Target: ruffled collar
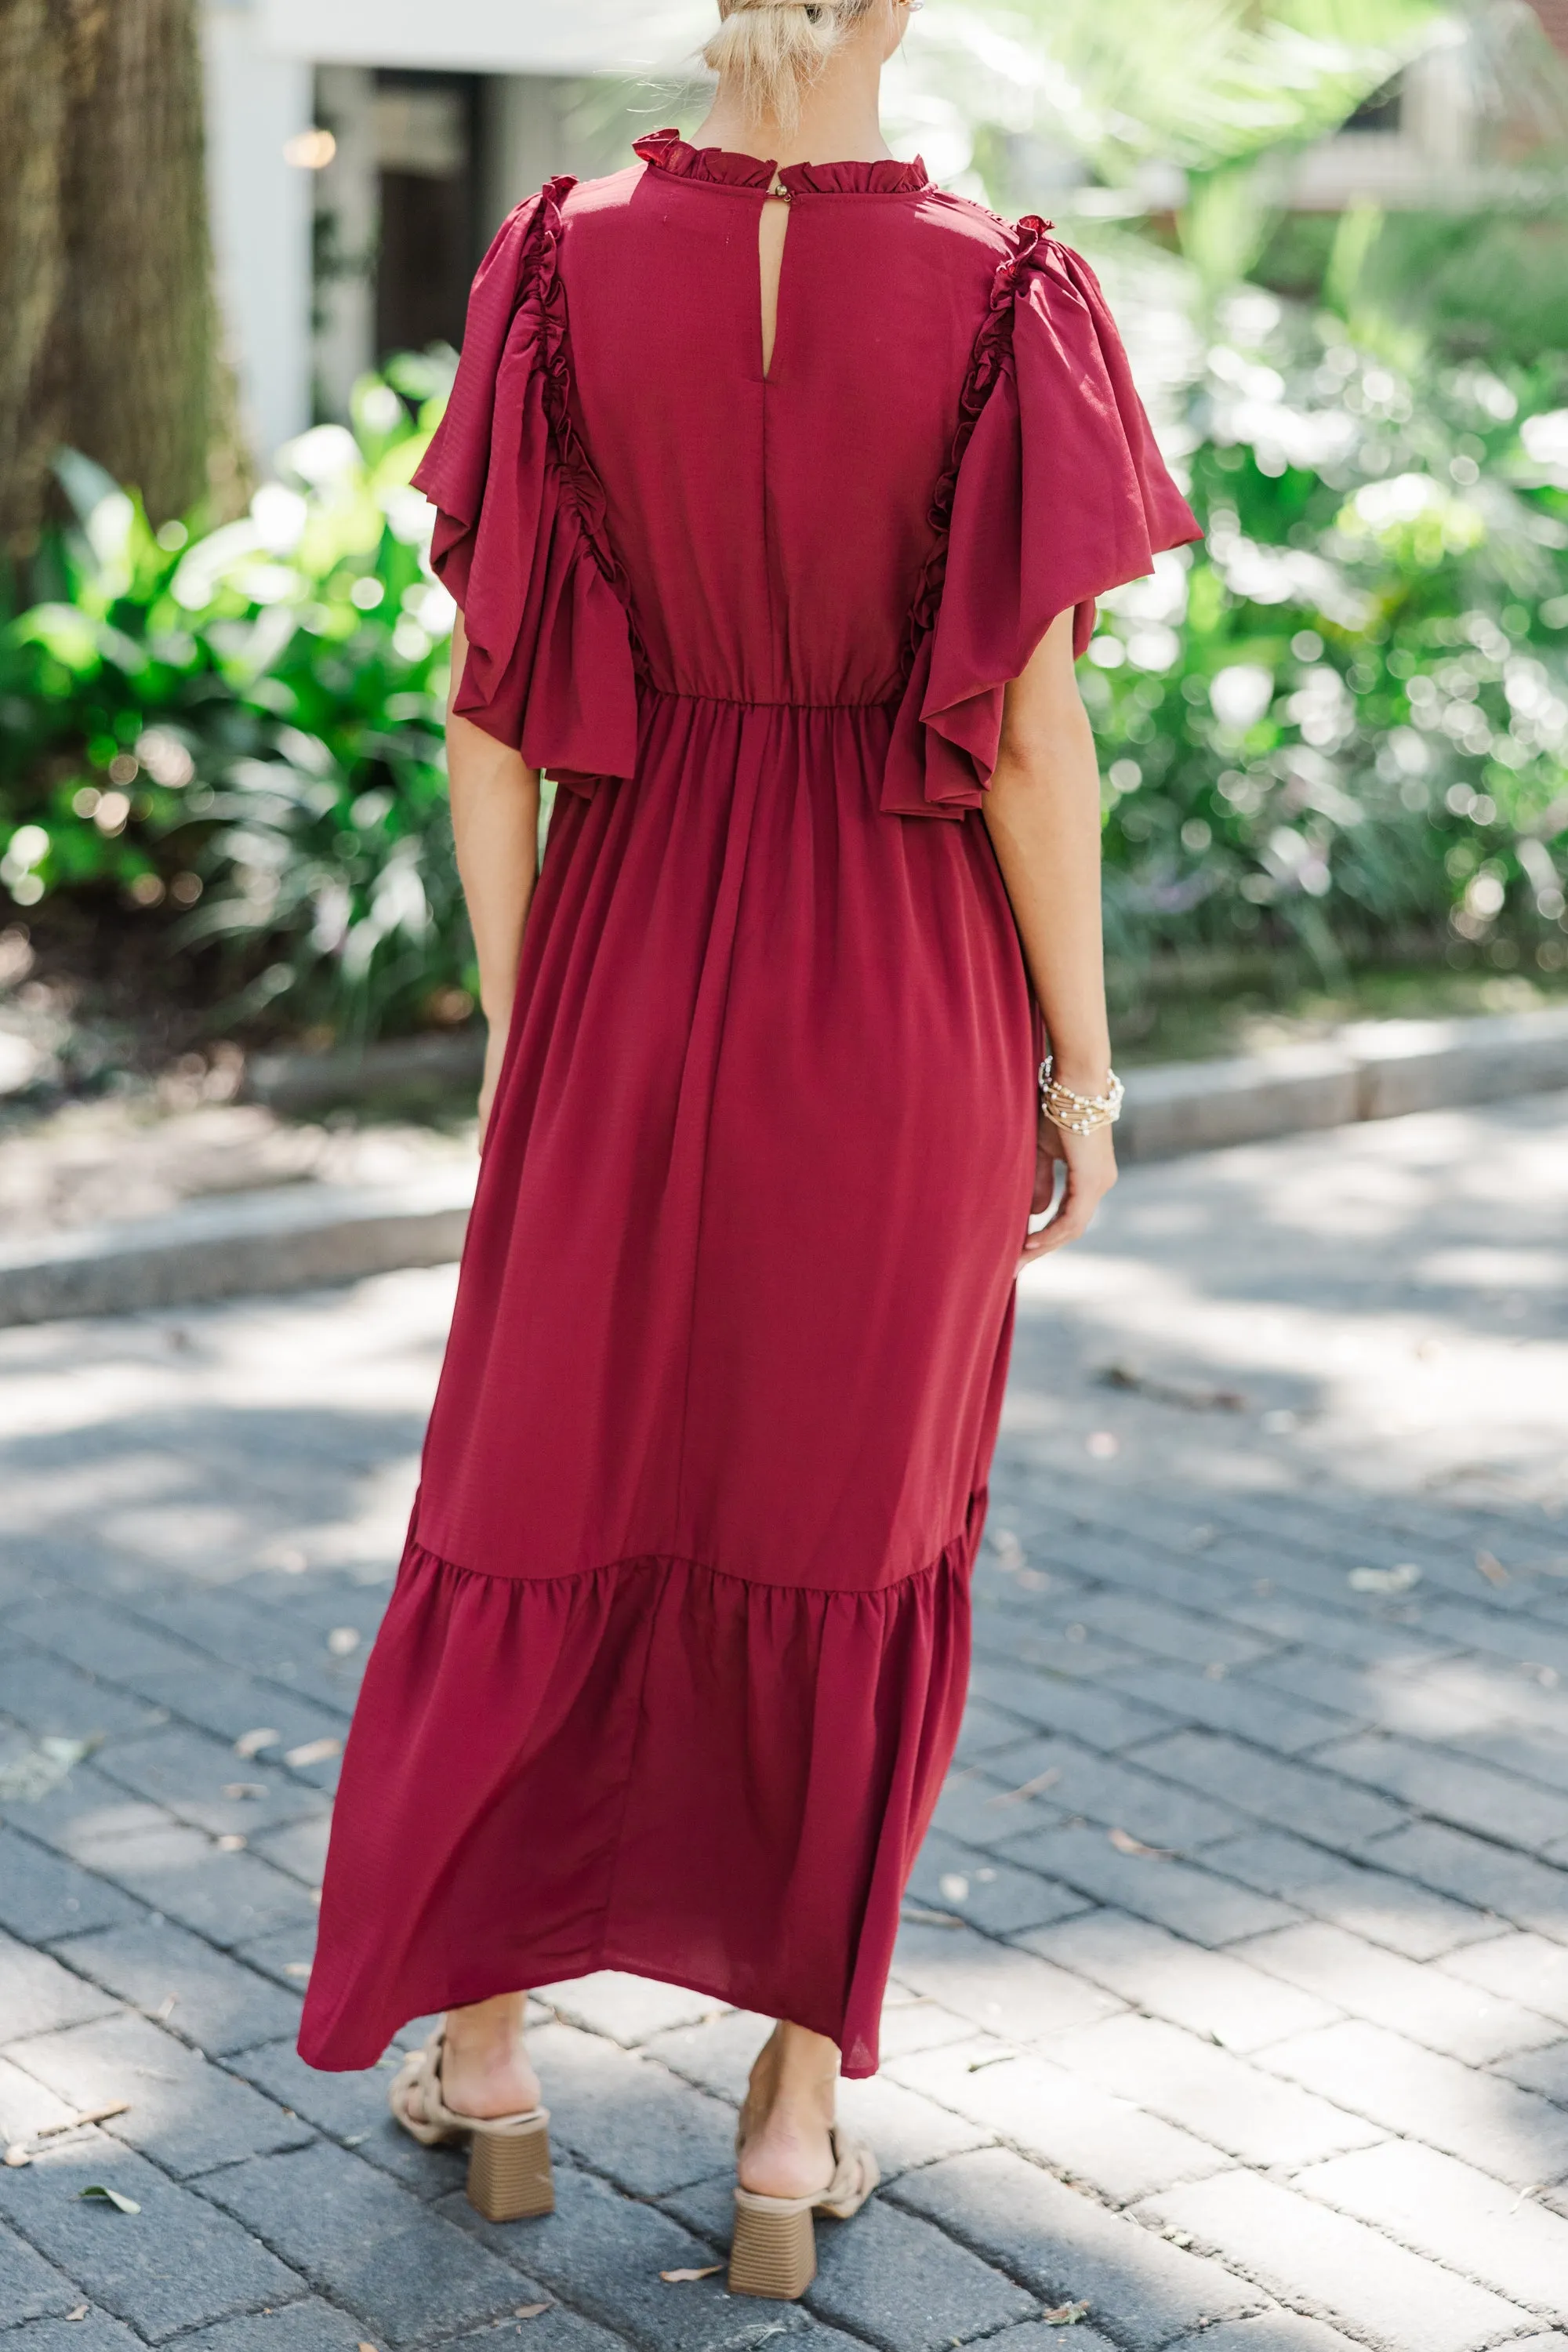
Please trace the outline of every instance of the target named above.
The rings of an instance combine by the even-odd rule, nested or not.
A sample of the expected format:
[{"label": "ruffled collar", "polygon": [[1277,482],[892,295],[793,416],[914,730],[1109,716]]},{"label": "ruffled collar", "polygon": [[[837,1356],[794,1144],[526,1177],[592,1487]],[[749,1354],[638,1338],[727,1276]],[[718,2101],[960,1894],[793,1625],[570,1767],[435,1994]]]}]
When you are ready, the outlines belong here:
[{"label": "ruffled collar", "polygon": [[778,166],[773,159],[760,159],[718,148],[696,148],[682,139],[675,129],[665,129],[634,142],[634,152],[647,163],[678,177],[735,188],[767,190],[776,182],[790,194],[899,194],[922,193],[931,184],[923,161],[918,157],[910,163],[890,158]]}]

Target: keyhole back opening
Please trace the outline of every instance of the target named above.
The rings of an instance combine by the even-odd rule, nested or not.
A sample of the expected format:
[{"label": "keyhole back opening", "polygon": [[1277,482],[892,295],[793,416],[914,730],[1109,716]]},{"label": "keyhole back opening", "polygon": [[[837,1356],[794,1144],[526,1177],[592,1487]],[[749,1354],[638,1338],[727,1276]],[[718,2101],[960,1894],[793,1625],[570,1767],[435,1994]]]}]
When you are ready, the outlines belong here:
[{"label": "keyhole back opening", "polygon": [[771,189],[759,215],[759,276],[762,374],[764,381],[771,375],[777,336],[779,293],[784,248],[792,207],[785,193]]}]

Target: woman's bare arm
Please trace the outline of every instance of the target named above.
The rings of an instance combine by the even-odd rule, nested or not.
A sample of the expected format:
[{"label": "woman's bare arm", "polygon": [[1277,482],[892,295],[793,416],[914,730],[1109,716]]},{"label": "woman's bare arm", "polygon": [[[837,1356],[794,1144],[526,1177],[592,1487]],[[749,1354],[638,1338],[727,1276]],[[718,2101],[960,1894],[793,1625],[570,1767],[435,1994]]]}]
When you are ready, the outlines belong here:
[{"label": "woman's bare arm", "polygon": [[484,1142],[511,1016],[524,929],[536,876],[541,779],[520,756],[453,709],[467,657],[466,633],[459,614],[454,629],[447,722],[447,749],[452,818],[458,867],[476,948],[482,1008],[489,1032],[479,1110],[480,1145]]},{"label": "woman's bare arm", "polygon": [[[1076,682],[1072,651],[1072,613],[1058,615],[1022,676],[1007,690],[1000,751],[984,812],[1055,1061],[1056,1075],[1079,1092],[1100,1095],[1110,1082],[1110,1053],[1105,999],[1100,912],[1100,798],[1096,746]],[[1052,1208],[1057,1163],[1066,1166],[1066,1189],[1048,1223],[1023,1243],[1026,1262],[1081,1235],[1117,1173],[1110,1128],[1080,1137],[1059,1129],[1041,1116],[1034,1214]]]}]

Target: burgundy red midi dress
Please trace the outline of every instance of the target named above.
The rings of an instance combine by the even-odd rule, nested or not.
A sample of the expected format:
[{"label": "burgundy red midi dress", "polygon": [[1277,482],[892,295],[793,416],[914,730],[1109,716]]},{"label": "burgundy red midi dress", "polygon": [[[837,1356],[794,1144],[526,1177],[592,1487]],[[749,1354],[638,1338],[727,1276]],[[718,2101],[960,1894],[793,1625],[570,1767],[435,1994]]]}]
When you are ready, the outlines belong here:
[{"label": "burgundy red midi dress", "polygon": [[1036,1016],[1010,908],[979,810],[996,755],[1004,689],[1066,608],[1086,640],[1095,596],[1196,531],[1159,457],[1093,275],[1037,220],[1009,226],[900,162],[790,167],[776,176],[790,201],[771,372],[762,366],[758,226],[775,167],[659,134],[615,178],[551,184],[504,225],[477,279],[455,394],[417,478],[439,511],[433,561],[465,613],[470,652],[457,707],[559,784],[408,1543],[347,1746],[300,2049],[319,2067],[363,2068],[413,2016],[610,1967],[675,1982],[831,2035],[851,2076],[871,2073],[901,1893],[952,1753],[967,1680],[969,1580],[996,1426],[1034,1165]]}]

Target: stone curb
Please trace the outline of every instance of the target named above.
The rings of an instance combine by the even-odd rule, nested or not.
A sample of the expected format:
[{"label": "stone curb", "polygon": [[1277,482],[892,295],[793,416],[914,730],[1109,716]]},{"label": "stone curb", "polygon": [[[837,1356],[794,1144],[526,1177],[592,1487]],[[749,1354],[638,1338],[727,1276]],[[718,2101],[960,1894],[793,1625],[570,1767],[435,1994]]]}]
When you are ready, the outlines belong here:
[{"label": "stone curb", "polygon": [[152,1309],[225,1297],[340,1283],[384,1271],[451,1262],[460,1255],[476,1172],[468,1162],[399,1183],[359,1188],[311,1185],[195,1200],[161,1216],[91,1226],[0,1248],[0,1326]]},{"label": "stone curb", "polygon": [[295,1051],[252,1055],[247,1058],[242,1091],[244,1098],[287,1115],[314,1112],[335,1104],[360,1101],[378,1094],[436,1094],[479,1086],[483,1067],[486,1033],[477,1022],[456,1031],[374,1042],[363,1047],[317,1052]]},{"label": "stone curb", "polygon": [[[459,1255],[473,1190],[475,1168],[467,1162],[395,1184],[362,1188],[303,1186],[195,1201],[163,1216],[95,1226],[0,1248],[0,1326],[141,1310],[351,1281],[374,1273],[452,1262]],[[1131,1073],[1117,1145],[1124,1161],[1145,1161],[1424,1109],[1453,1108],[1568,1086],[1568,1009],[1513,1016],[1357,1024],[1330,1042],[1206,1063],[1157,1066]]]},{"label": "stone curb", "polygon": [[1395,1020],[1350,1024],[1322,1045],[1306,1045],[1206,1063],[1172,1065],[1132,1072],[1118,1137],[1119,1158],[1146,1160],[1420,1110],[1465,1106],[1568,1086],[1568,1007],[1544,1013],[1428,1021]]}]

